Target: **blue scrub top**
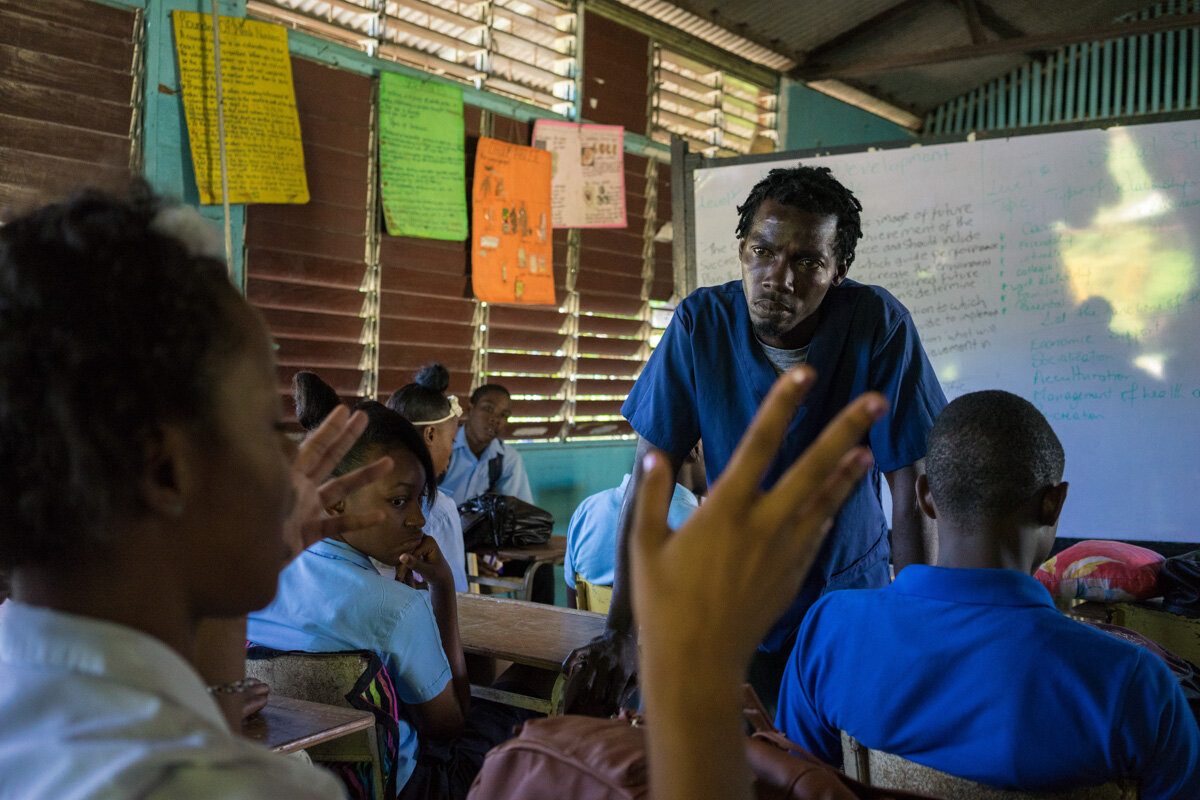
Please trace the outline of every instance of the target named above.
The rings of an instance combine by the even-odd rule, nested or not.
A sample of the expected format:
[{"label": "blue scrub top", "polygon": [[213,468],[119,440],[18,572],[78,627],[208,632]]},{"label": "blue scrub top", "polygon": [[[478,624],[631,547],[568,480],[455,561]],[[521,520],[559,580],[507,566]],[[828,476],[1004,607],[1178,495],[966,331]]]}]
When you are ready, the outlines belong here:
[{"label": "blue scrub top", "polygon": [[[808,608],[823,591],[840,588],[871,588],[887,582],[888,527],[877,492],[878,471],[888,472],[910,465],[925,456],[927,435],[946,400],[907,309],[883,288],[847,281],[830,288],[817,313],[821,316],[808,351],[807,363],[817,371],[817,380],[788,430],[781,448],[762,482],[768,489],[842,408],[866,390],[880,391],[889,401],[889,413],[872,427],[866,442],[875,458],[875,468],[847,499],[797,599],[760,646],[772,652],[784,648]],[[681,303],[621,410],[636,432],[651,444],[681,459],[703,438],[706,471],[712,484],[727,464],[737,444],[777,377],[753,332],[741,282],[699,289]]]},{"label": "blue scrub top", "polygon": [[1012,570],[951,568],[910,565],[887,588],[871,591],[839,591],[820,599],[804,621],[787,664],[779,696],[777,725],[790,740],[829,763],[841,764],[840,731],[845,730],[867,747],[893,753],[933,768],[1003,788],[1046,791],[1103,783],[1122,777],[1137,778],[1143,799],[1200,798],[1200,731],[1179,685],[1167,664],[1151,651],[1059,614],[1045,588],[1031,576]]}]

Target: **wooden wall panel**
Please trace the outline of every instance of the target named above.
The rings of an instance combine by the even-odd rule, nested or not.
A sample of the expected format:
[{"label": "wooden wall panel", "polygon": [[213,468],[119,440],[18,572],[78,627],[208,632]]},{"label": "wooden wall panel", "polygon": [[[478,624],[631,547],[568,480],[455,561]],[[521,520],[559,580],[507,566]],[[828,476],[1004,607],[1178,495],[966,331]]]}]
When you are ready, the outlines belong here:
[{"label": "wooden wall panel", "polygon": [[630,131],[643,135],[648,132],[647,91],[650,70],[648,37],[588,11],[584,23],[584,43],[582,116],[594,122],[621,125]]},{"label": "wooden wall panel", "polygon": [[[249,205],[246,212],[247,298],[261,308],[277,343],[281,393],[290,394],[290,376],[284,372],[313,369],[346,399],[357,397],[363,374],[364,295],[360,290],[367,271],[371,161],[370,145],[372,84],[371,79],[293,56],[292,67],[310,197],[309,204]],[[286,397],[285,408],[292,409],[291,397]]]},{"label": "wooden wall panel", "polygon": [[61,0],[51,3],[38,0],[7,0],[0,8],[0,222],[34,206],[62,198],[87,185],[120,192],[130,181],[132,102],[136,11],[105,7],[87,0]]}]

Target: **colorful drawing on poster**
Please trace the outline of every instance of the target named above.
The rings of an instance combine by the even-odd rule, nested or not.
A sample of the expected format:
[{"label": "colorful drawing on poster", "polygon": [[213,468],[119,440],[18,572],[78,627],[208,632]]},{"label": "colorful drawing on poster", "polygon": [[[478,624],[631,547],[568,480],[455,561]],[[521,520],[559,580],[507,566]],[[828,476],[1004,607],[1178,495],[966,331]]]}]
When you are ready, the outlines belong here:
[{"label": "colorful drawing on poster", "polygon": [[381,76],[380,99],[380,174],[381,194],[388,233],[392,235],[461,241],[468,236],[466,200],[462,87],[385,72]]},{"label": "colorful drawing on poster", "polygon": [[472,220],[472,280],[475,297],[484,302],[552,305],[556,304],[552,257],[551,188],[551,155],[546,151],[481,137],[477,147],[473,185]]},{"label": "colorful drawing on poster", "polygon": [[552,195],[554,227],[582,228],[627,227],[624,184],[623,128],[619,126],[569,123],[549,120],[536,120],[532,139],[535,147],[548,150],[553,157]]},{"label": "colorful drawing on poster", "polygon": [[[306,203],[310,201],[285,27],[246,19],[221,16],[220,21],[220,49],[229,194],[231,203]],[[208,204],[222,203],[220,158],[211,15],[177,10],[172,12],[186,123],[200,203]]]}]

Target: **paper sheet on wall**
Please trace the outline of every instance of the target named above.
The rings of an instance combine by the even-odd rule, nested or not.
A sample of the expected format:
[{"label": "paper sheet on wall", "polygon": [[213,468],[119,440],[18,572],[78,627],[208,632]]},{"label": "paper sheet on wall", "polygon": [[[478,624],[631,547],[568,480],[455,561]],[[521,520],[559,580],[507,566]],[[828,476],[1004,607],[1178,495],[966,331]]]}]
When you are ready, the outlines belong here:
[{"label": "paper sheet on wall", "polygon": [[380,170],[381,193],[388,234],[460,241],[468,238],[467,222],[462,91],[460,87],[384,72],[382,76],[380,91]]},{"label": "paper sheet on wall", "polygon": [[[232,17],[220,17],[220,51],[230,203],[307,203],[309,198],[297,110],[285,27]],[[177,54],[190,149],[201,203],[221,203],[221,177],[211,15],[175,10],[173,19]]]},{"label": "paper sheet on wall", "polygon": [[486,302],[555,305],[551,233],[551,154],[545,151],[481,137],[477,148],[473,183],[472,222],[472,280],[475,297]]},{"label": "paper sheet on wall", "polygon": [[552,155],[552,187],[553,223],[555,227],[584,228],[625,227],[627,223],[624,191],[623,126],[580,124],[548,120],[536,120],[532,137],[535,147],[548,150]]}]

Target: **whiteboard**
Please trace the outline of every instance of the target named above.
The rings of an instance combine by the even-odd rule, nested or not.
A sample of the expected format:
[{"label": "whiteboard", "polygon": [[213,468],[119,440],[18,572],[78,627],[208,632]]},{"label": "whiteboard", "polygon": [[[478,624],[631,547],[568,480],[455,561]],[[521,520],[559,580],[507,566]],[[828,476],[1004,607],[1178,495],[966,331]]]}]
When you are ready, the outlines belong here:
[{"label": "whiteboard", "polygon": [[[1045,414],[1064,444],[1070,493],[1059,528],[1060,537],[1186,542],[1200,538],[1200,120],[1084,130],[803,158],[803,164],[825,165],[863,201],[863,232],[849,278],[886,287],[909,308],[948,398],[974,390],[1000,388],[1027,398]],[[741,279],[735,237],[736,207],[769,168],[798,164],[799,157],[782,155],[773,161],[698,168],[693,172],[695,265],[698,286]]]}]

